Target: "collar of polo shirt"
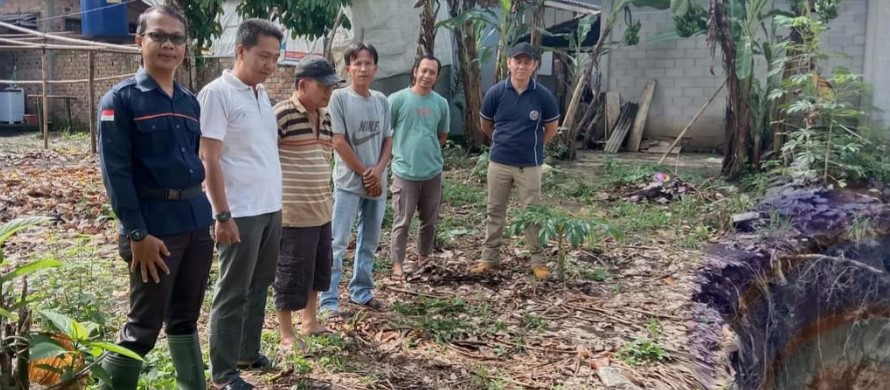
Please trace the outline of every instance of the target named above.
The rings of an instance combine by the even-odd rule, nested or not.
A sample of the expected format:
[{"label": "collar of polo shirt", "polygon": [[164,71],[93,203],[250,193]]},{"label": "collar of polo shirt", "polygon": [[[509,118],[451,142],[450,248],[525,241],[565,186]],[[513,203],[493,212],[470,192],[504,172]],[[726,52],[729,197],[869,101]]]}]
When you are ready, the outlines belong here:
[{"label": "collar of polo shirt", "polygon": [[[252,88],[248,85],[232,74],[230,69],[224,69],[222,73],[223,79],[240,90],[252,90]],[[257,90],[264,90],[263,84],[258,84],[256,87]]]},{"label": "collar of polo shirt", "polygon": [[[529,88],[526,90],[536,90],[536,82],[534,78],[529,79]],[[510,77],[507,77],[505,81],[505,85],[507,88],[515,90],[515,88],[512,83]]]}]

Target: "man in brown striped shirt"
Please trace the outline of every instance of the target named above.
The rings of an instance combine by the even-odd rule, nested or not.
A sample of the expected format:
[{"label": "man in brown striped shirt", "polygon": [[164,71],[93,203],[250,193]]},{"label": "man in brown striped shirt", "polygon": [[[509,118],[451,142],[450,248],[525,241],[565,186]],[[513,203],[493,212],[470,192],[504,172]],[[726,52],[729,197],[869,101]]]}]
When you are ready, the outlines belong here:
[{"label": "man in brown striped shirt", "polygon": [[296,338],[292,323],[291,312],[303,310],[300,333],[307,336],[330,332],[318,322],[317,313],[318,292],[329,289],[332,261],[332,197],[331,180],[332,138],[330,118],[325,110],[334,86],[341,81],[331,63],[319,57],[310,55],[299,62],[295,72],[295,93],[290,99],[280,102],[274,108],[279,126],[279,150],[282,172],[283,217],[279,259],[273,289],[281,336],[281,353],[288,354],[292,352]]}]

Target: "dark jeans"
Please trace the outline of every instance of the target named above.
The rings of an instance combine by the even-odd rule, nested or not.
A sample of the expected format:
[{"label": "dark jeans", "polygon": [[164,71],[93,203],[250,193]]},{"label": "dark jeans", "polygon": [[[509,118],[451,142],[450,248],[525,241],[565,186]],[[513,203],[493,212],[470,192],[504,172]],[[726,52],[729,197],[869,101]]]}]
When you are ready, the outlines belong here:
[{"label": "dark jeans", "polygon": [[[141,269],[137,268],[134,272],[129,272],[130,296],[130,309],[126,323],[120,332],[118,344],[143,356],[153,349],[162,326],[166,323],[166,333],[170,335],[186,335],[195,334],[212,261],[214,243],[208,230],[169,236],[157,237],[163,241],[171,255],[164,259],[171,275],[166,275],[159,271],[160,283],[155,283],[150,277],[147,283],[142,281]],[[121,235],[118,243],[120,256],[130,265],[132,259],[132,253],[129,240]]]}]

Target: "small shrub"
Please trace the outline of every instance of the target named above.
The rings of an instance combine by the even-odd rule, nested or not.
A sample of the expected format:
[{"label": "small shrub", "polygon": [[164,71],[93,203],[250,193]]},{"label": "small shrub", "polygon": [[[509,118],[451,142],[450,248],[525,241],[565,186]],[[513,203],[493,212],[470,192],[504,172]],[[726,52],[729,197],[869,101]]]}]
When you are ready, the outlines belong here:
[{"label": "small shrub", "polygon": [[468,157],[465,148],[449,139],[442,151],[444,170],[451,170],[468,168],[473,161]]},{"label": "small shrub", "polygon": [[514,236],[523,235],[528,227],[535,226],[539,227],[539,239],[542,246],[547,246],[551,240],[557,240],[557,275],[560,281],[565,281],[565,275],[567,252],[569,248],[576,249],[586,242],[597,241],[592,239],[599,235],[606,234],[615,237],[621,237],[623,233],[612,225],[602,220],[587,220],[574,217],[563,212],[546,206],[537,205],[522,209],[508,226],[508,234]]},{"label": "small shrub", "polygon": [[476,157],[476,162],[471,171],[469,177],[473,180],[480,183],[485,183],[487,180],[488,167],[490,162],[489,157],[489,150],[485,149],[480,155]]},{"label": "small shrub", "polygon": [[454,207],[458,207],[468,205],[473,205],[479,207],[484,207],[487,197],[487,195],[484,190],[476,186],[467,184],[460,181],[452,180],[446,180],[443,188],[442,199],[444,203]]},{"label": "small shrub", "polygon": [[857,216],[852,219],[847,229],[846,235],[847,239],[853,242],[857,245],[867,242],[877,237],[877,233],[875,227],[875,223],[873,218]]},{"label": "small shrub", "polygon": [[647,330],[648,336],[636,338],[633,342],[625,344],[618,353],[617,357],[628,364],[636,366],[644,365],[649,363],[662,361],[666,360],[669,356],[662,346],[657,341],[661,333],[661,327],[659,323],[653,319],[647,325]]},{"label": "small shrub", "polygon": [[546,329],[549,321],[533,313],[524,313],[522,317],[521,322],[522,326],[527,329],[537,330],[540,331]]}]

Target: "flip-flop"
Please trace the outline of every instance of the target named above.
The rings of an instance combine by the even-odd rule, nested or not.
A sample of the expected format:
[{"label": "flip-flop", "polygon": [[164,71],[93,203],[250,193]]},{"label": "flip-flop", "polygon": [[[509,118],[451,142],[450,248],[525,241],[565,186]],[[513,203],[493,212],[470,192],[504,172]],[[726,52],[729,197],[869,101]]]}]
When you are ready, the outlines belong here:
[{"label": "flip-flop", "polygon": [[305,336],[310,336],[314,337],[323,336],[333,335],[334,333],[333,331],[326,329],[323,331],[304,333],[301,331],[300,333]]},{"label": "flip-flop", "polygon": [[382,301],[376,298],[371,298],[370,300],[363,304],[357,302],[351,301],[352,303],[369,308],[372,311],[378,312],[382,312],[387,309],[387,305]]},{"label": "flip-flop", "polygon": [[333,323],[341,323],[352,317],[354,314],[348,311],[344,311],[340,310],[341,311],[327,311],[323,318],[328,322]]}]

